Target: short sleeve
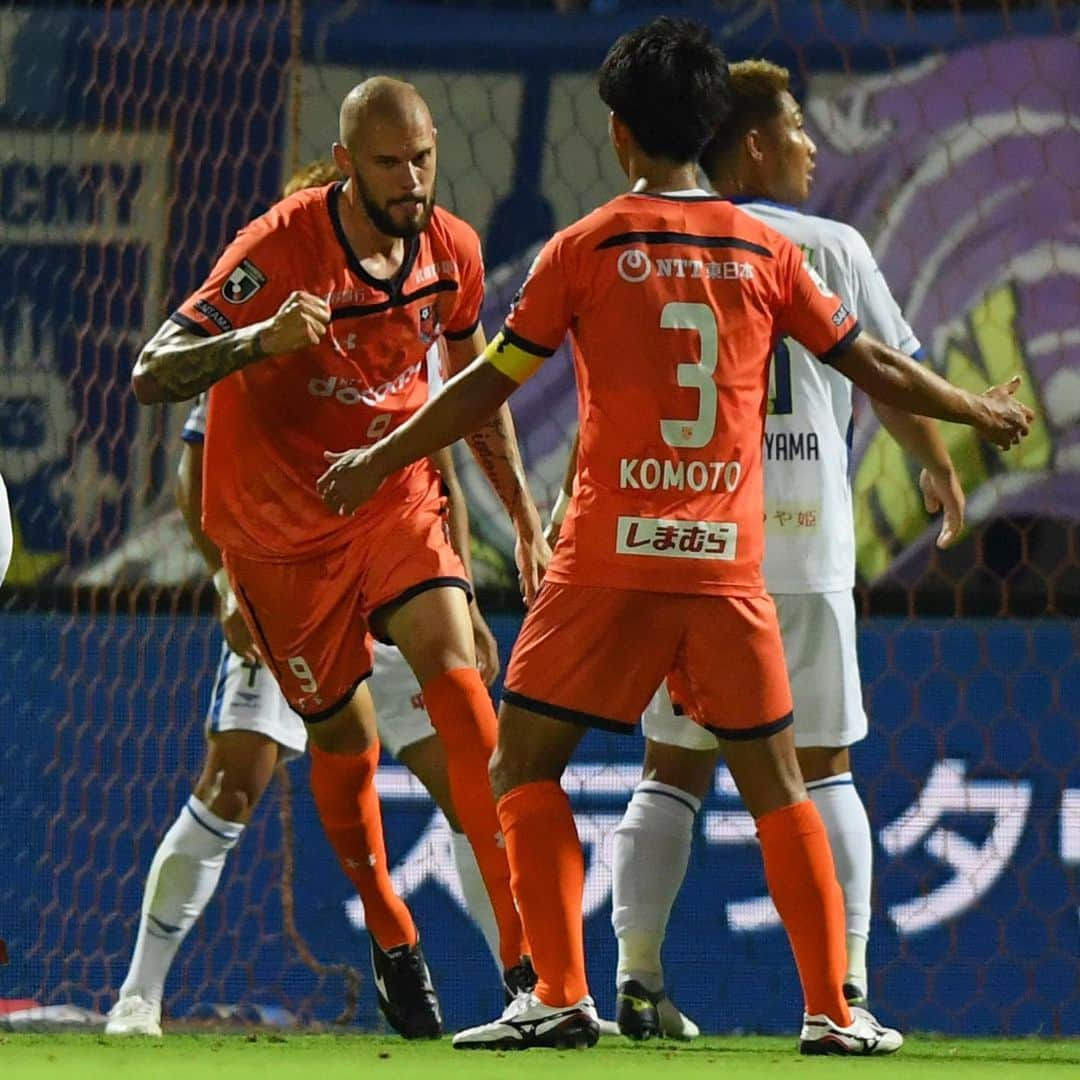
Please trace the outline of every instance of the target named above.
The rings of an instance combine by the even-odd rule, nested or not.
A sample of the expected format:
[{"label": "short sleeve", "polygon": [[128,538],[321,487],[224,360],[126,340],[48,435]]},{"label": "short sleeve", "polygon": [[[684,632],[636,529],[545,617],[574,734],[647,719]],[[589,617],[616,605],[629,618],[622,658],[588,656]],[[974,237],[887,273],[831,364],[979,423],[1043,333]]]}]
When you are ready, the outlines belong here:
[{"label": "short sleeve", "polygon": [[546,243],[535,259],[521,288],[512,303],[503,331],[507,339],[521,350],[546,359],[557,350],[571,324],[573,313],[571,297],[570,268],[563,236],[559,234]]},{"label": "short sleeve", "polygon": [[479,236],[471,228],[463,227],[455,237],[456,256],[459,276],[459,292],[453,314],[444,332],[448,339],[458,341],[470,338],[479,325],[485,290],[485,273]]},{"label": "short sleeve", "polygon": [[297,246],[295,234],[290,238],[284,229],[271,227],[261,218],[239,232],[220,257],[203,285],[170,316],[175,323],[201,336],[212,336],[254,324],[273,316],[294,289],[291,251]]},{"label": "short sleeve", "polygon": [[198,396],[185,422],[181,435],[183,441],[194,444],[202,444],[205,439],[207,416],[207,394],[203,393]]},{"label": "short sleeve", "polygon": [[846,303],[833,292],[806,261],[801,250],[788,240],[777,250],[780,298],[780,309],[777,314],[778,329],[782,335],[791,336],[822,361],[827,362],[847,349],[861,333],[861,326]]},{"label": "short sleeve", "polygon": [[917,355],[921,348],[918,338],[906,320],[865,240],[858,231],[853,229],[849,247],[856,294],[852,298],[861,325],[869,332],[886,344],[908,355]]}]

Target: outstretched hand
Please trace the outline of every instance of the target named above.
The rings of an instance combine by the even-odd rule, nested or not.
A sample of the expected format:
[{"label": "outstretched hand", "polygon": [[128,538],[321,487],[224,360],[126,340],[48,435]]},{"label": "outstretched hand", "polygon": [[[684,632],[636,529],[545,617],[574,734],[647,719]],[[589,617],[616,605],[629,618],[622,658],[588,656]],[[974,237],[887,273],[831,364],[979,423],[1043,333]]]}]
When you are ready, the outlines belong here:
[{"label": "outstretched hand", "polygon": [[1027,436],[1035,413],[1028,407],[1016,400],[1014,396],[1021,383],[1021,376],[1015,375],[1006,383],[991,387],[982,394],[981,398],[988,409],[978,428],[983,437],[1001,449],[1007,450]]}]

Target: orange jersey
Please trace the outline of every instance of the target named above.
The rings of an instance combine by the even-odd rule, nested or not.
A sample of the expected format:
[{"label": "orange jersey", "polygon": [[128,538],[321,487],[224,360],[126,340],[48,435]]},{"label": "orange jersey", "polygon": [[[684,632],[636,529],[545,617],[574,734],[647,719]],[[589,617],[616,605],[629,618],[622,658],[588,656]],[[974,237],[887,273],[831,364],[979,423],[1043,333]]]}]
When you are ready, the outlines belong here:
[{"label": "orange jersey", "polygon": [[183,328],[210,336],[272,317],[291,292],[301,290],[327,299],[333,313],[329,332],[318,345],[254,363],[217,383],[209,393],[203,514],[205,532],[222,548],[251,559],[288,560],[347,543],[373,520],[419,505],[429,494],[435,478],[427,461],[418,462],[387,480],[374,499],[352,517],[338,517],[325,506],[314,485],[327,466],[322,454],[375,442],[421,407],[428,398],[427,352],[441,337],[466,338],[478,327],[485,282],[480,246],[476,231],[454,215],[437,208],[422,235],[406,242],[405,262],[393,280],[380,280],[367,273],[349,248],[339,219],[340,184],[301,191],[283,200],[238,233],[201,288],[170,317]]},{"label": "orange jersey", "polygon": [[[579,396],[580,444],[575,492],[547,577],[555,582],[679,593],[754,595],[762,592],[763,521],[762,446],[771,354],[777,337],[790,334],[823,360],[845,348],[860,331],[855,318],[804,263],[802,252],[792,242],[723,199],[695,194],[656,195],[631,193],[620,196],[556,235],[541,251],[505,324],[503,348],[538,358],[550,355],[570,331]],[[500,355],[489,347],[488,358],[501,367]]]}]

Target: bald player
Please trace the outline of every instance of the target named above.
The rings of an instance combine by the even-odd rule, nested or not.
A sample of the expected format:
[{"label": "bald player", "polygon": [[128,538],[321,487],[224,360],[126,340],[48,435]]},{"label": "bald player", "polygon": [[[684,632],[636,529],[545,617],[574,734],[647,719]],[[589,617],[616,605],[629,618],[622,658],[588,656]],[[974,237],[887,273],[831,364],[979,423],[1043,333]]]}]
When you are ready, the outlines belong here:
[{"label": "bald player", "polygon": [[[314,801],[343,869],[364,897],[378,991],[397,984],[396,1007],[417,1014],[412,1029],[438,1034],[438,1011],[413,921],[405,907],[366,887],[372,853],[358,813],[373,785],[379,746],[373,718],[355,692],[372,671],[374,638],[398,645],[417,678],[433,725],[445,747],[455,810],[477,857],[498,923],[504,977],[511,995],[531,986],[535,978],[510,888],[509,871],[486,768],[497,738],[492,701],[477,669],[469,610],[470,584],[448,538],[445,500],[430,462],[413,464],[391,476],[361,514],[346,517],[327,508],[315,489],[327,448],[372,444],[418,411],[428,397],[427,351],[444,338],[449,368],[464,368],[486,344],[479,321],[485,277],[478,238],[469,225],[435,205],[437,134],[426,103],[411,85],[380,76],[359,84],[344,98],[333,156],[343,182],[292,194],[239,232],[201,287],[176,310],[141,352],[131,381],[141,404],[185,400],[209,389],[203,529],[221,551],[224,568],[260,654],[309,733]],[[525,480],[508,409],[504,407],[468,441],[518,530],[517,561],[529,600],[550,555]]]}]

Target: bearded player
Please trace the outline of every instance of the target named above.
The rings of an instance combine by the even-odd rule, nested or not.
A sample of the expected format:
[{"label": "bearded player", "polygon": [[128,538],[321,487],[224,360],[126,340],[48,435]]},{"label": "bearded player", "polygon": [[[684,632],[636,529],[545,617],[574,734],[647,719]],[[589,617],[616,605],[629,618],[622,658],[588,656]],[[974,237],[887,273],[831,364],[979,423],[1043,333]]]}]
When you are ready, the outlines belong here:
[{"label": "bearded player", "polygon": [[[373,637],[397,644],[417,678],[428,713],[446,751],[454,809],[476,855],[499,927],[501,960],[510,993],[533,984],[528,948],[510,890],[509,870],[486,769],[497,736],[493,705],[476,666],[466,573],[447,537],[439,479],[426,459],[400,471],[362,515],[347,518],[325,507],[315,489],[325,448],[374,441],[415,412],[428,397],[425,357],[430,346],[445,336],[449,367],[458,369],[485,347],[479,316],[484,290],[479,238],[464,221],[435,206],[436,132],[427,105],[412,86],[380,76],[358,85],[343,101],[334,161],[345,182],[295,193],[239,232],[200,289],[175,312],[142,351],[131,380],[140,402],[185,400],[209,388],[203,527],[216,546],[259,653],[308,731],[313,797],[344,869],[366,857],[358,808],[373,785],[378,749],[375,722],[356,689],[373,669]],[[471,447],[516,524],[521,541],[516,552],[527,598],[531,600],[549,554],[525,480],[508,410],[503,409],[469,439]],[[415,952],[419,935],[406,911],[368,927],[383,954]]]},{"label": "bearded player", "polygon": [[902,1037],[844,999],[844,903],[822,819],[806,794],[795,753],[790,694],[778,621],[759,572],[764,545],[761,455],[771,353],[778,335],[787,334],[888,404],[971,424],[1000,446],[1011,446],[1026,434],[1032,415],[1001,387],[978,397],[954,386],[864,333],[846,305],[820,282],[792,242],[727,202],[696,188],[697,159],[728,110],[728,63],[702,26],[663,17],[618,39],[600,68],[600,95],[611,110],[611,142],[633,188],[561,232],[544,246],[502,331],[483,354],[410,421],[375,445],[337,456],[318,484],[329,506],[346,514],[377,500],[398,471],[484,422],[570,333],[578,386],[581,441],[575,492],[542,592],[527,614],[510,662],[491,773],[520,909],[539,981],[496,1020],[455,1036],[457,1047],[495,1049],[594,1044],[599,1032],[585,974],[582,922],[583,857],[571,808],[558,780],[588,727],[631,733],[659,685],[670,677],[692,718],[721,738],[731,773],[757,826],[769,889],[791,941],[805,1000],[803,1052],[888,1053],[900,1047]]}]

